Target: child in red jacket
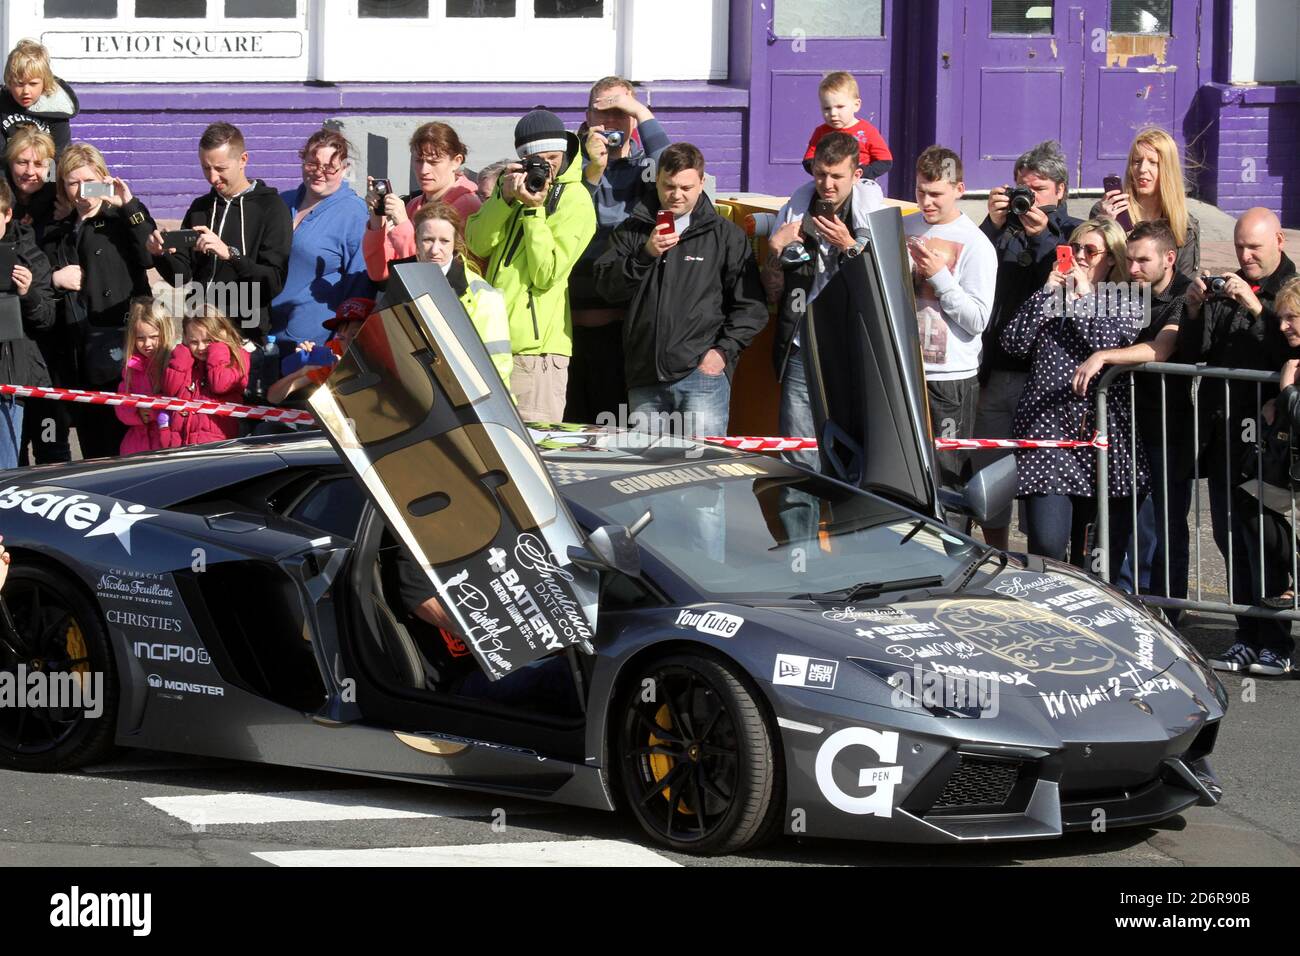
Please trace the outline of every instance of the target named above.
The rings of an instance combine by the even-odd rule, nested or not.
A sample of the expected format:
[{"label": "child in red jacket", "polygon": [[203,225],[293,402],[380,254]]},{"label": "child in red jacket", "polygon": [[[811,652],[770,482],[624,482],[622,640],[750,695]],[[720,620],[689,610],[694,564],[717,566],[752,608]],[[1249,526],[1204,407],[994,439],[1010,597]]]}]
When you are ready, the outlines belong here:
[{"label": "child in red jacket", "polygon": [[[185,317],[181,343],[172,351],[164,379],[165,394],[194,401],[227,402],[242,403],[249,376],[248,359],[238,332],[220,310],[208,304],[198,314]],[[172,420],[172,427],[179,425],[182,443],[187,446],[239,437],[240,419],[199,413],[177,413]]]},{"label": "child in red jacket", "polygon": [[[149,396],[163,395],[164,372],[176,342],[174,319],[164,303],[158,299],[138,298],[131,303],[123,352],[127,357],[123,367],[123,376],[118,391],[122,393]],[[180,446],[180,433],[170,427],[170,413],[118,405],[115,410],[118,417],[128,428],[120,447],[120,455]]]},{"label": "child in red jacket", "polygon": [[865,179],[878,179],[892,169],[892,153],[880,132],[869,122],[859,119],[857,114],[861,107],[861,99],[858,85],[854,76],[844,70],[826,74],[819,86],[819,98],[825,123],[815,129],[808,144],[803,164],[806,171],[812,174],[812,161],[818,141],[831,132],[845,132],[859,141],[859,163]]}]

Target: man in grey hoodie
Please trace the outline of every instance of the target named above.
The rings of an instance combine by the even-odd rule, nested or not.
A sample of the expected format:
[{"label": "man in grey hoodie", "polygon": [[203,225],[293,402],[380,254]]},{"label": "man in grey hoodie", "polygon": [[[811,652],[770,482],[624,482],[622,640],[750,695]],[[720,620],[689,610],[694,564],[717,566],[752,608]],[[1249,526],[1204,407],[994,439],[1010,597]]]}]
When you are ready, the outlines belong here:
[{"label": "man in grey hoodie", "polygon": [[585,162],[583,181],[593,198],[597,216],[597,232],[569,277],[573,328],[573,352],[569,376],[565,417],[573,422],[595,423],[604,412],[617,420],[619,407],[628,401],[624,371],[622,323],[627,306],[610,304],[597,292],[593,269],[596,261],[607,248],[612,231],[628,217],[647,189],[653,191],[658,157],[671,141],[648,107],[637,100],[630,82],[615,75],[598,80],[591,88],[585,125],[579,131]]}]

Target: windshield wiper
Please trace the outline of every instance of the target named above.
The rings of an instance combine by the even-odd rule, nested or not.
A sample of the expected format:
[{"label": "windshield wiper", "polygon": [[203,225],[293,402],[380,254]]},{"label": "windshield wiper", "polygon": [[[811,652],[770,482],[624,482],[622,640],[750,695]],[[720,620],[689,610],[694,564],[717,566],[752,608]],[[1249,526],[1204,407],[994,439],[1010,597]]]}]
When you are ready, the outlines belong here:
[{"label": "windshield wiper", "polygon": [[935,574],[927,576],[880,582],[863,582],[840,590],[820,593],[807,593],[794,596],[796,600],[808,600],[819,603],[841,603],[879,596],[884,593],[917,589],[942,585],[943,579]]},{"label": "windshield wiper", "polygon": [[1006,566],[1008,559],[1005,552],[1001,552],[995,547],[986,545],[974,555],[970,561],[957,569],[944,581],[943,586],[946,591],[958,592],[964,589],[974,577],[979,568],[995,553],[1000,555],[1001,561],[1001,568]]}]

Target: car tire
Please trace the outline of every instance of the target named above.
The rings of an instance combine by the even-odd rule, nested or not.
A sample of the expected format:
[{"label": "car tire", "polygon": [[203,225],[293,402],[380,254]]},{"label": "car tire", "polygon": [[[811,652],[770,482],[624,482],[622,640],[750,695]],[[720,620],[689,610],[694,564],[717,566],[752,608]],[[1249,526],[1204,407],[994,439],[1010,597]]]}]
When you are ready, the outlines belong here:
[{"label": "car tire", "polygon": [[758,695],[734,664],[711,656],[680,654],[656,659],[639,667],[627,683],[616,714],[616,763],[621,793],[638,823],[657,843],[674,850],[706,856],[732,853],[756,847],[771,835],[780,816],[784,788],[778,743]]},{"label": "car tire", "polygon": [[[82,703],[103,706],[98,716],[88,716],[84,708],[19,706],[0,708],[0,766],[27,771],[61,771],[104,760],[114,749],[119,682],[111,647],[96,607],[71,580],[43,565],[13,562],[3,595],[27,654],[16,658],[10,650],[0,645],[0,671],[16,676],[19,662],[30,675],[37,663],[48,674],[75,673],[84,693],[95,690],[96,677],[101,674],[98,701],[82,697]],[[24,703],[32,702],[24,693]]]}]

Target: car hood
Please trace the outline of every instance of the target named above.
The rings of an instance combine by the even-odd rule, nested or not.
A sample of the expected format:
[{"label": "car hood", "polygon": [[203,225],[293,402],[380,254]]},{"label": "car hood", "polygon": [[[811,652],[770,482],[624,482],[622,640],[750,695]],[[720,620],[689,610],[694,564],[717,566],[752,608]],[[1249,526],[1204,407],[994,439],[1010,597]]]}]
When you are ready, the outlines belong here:
[{"label": "car hood", "polygon": [[1089,695],[1098,690],[1142,695],[1169,689],[1172,682],[1188,693],[1212,690],[1219,685],[1198,653],[1161,622],[1098,582],[1063,573],[1018,570],[1002,572],[980,589],[953,595],[898,602],[845,605],[771,606],[753,609],[769,626],[823,646],[840,657],[869,663],[872,671],[881,675],[890,667],[909,672],[915,668],[960,678],[982,678],[999,682],[1001,693],[1030,697],[1056,693]]}]

